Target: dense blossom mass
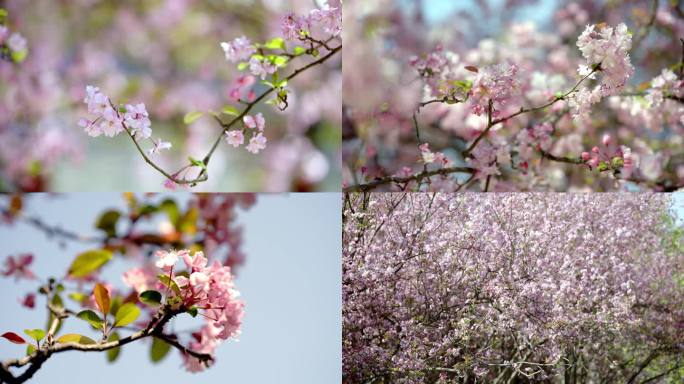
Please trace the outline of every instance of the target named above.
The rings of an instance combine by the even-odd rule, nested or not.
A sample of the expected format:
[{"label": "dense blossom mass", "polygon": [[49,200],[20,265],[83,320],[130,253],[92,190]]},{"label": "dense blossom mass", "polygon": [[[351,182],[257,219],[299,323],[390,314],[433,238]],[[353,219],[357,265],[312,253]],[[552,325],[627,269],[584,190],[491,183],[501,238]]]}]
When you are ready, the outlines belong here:
[{"label": "dense blossom mass", "polygon": [[[157,251],[158,261],[154,264],[177,285],[179,290],[176,294],[184,308],[198,308],[203,310],[206,321],[204,326],[199,332],[193,333],[194,340],[188,345],[192,350],[202,353],[213,354],[217,346],[224,340],[238,336],[243,314],[243,304],[238,298],[240,293],[234,288],[233,279],[230,267],[221,265],[216,259],[212,264],[208,265],[207,259],[202,252],[197,252],[191,255],[189,250],[173,251]],[[185,367],[192,372],[202,371],[206,366],[198,359],[189,355],[183,355]],[[125,276],[124,281],[132,283],[130,287],[140,289],[140,280],[148,281],[155,279],[154,275],[149,279],[139,277],[132,281],[130,277],[138,275],[142,272],[138,269],[130,272],[132,276]],[[187,268],[187,276],[173,274],[174,268],[179,259],[183,260]]]},{"label": "dense blossom mass", "polygon": [[[345,119],[343,152],[344,186],[347,191],[390,190],[458,191],[463,190],[643,190],[672,191],[684,186],[684,164],[680,144],[684,133],[684,73],[681,52],[684,41],[684,13],[675,6],[666,6],[662,2],[646,7],[644,2],[614,4],[585,1],[559,4],[551,22],[525,19],[517,13],[527,6],[513,2],[487,7],[488,2],[478,3],[438,22],[429,19],[426,4],[408,5],[398,0],[388,0],[374,7],[357,0],[346,3],[350,21],[344,29],[357,44],[357,51],[345,57],[347,67],[356,69],[346,73],[343,94]],[[435,153],[442,153],[447,161],[424,162],[425,144]],[[611,136],[611,145],[597,153],[604,136]],[[475,21],[488,17],[484,25]]]},{"label": "dense blossom mass", "polygon": [[669,220],[671,197],[662,195],[613,195],[512,194],[478,195],[393,193],[346,195],[343,216],[343,381],[380,383],[389,382],[414,383],[491,382],[628,382],[642,382],[653,376],[679,383],[683,376],[684,357],[684,253],[682,231]]}]

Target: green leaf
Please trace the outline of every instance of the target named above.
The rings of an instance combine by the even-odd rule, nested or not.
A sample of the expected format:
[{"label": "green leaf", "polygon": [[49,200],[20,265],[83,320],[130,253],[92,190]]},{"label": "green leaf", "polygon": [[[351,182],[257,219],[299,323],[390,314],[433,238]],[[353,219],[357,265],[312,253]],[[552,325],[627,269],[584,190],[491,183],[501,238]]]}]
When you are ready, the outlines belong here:
[{"label": "green leaf", "polygon": [[78,334],[65,334],[61,336],[56,340],[56,341],[60,343],[64,343],[75,342],[81,344],[87,345],[96,343],[95,341],[86,336]]},{"label": "green leaf", "polygon": [[203,113],[203,112],[198,111],[194,111],[188,113],[184,115],[183,122],[186,124],[190,124],[192,123],[201,117],[202,117]]},{"label": "green leaf", "polygon": [[293,53],[295,56],[299,56],[307,52],[306,48],[300,46],[296,46],[293,51]]},{"label": "green leaf", "polygon": [[162,296],[160,292],[153,290],[148,290],[143,292],[139,295],[140,301],[148,305],[153,306],[157,306],[161,304],[161,302]]},{"label": "green leaf", "polygon": [[159,209],[166,212],[170,222],[175,225],[178,223],[179,217],[179,210],[177,205],[175,201],[171,199],[166,199],[160,204]]},{"label": "green leaf", "polygon": [[278,49],[285,50],[285,42],[283,38],[275,38],[265,43],[262,47],[266,49],[271,49],[273,50]]},{"label": "green leaf", "polygon": [[[113,362],[117,359],[120,353],[120,347],[116,347],[116,348],[109,349],[107,352],[107,358],[108,362],[112,363]],[[108,341],[116,341],[120,339],[120,337],[118,333],[117,332],[113,332],[109,338]]]},{"label": "green leaf", "polygon": [[12,51],[11,54],[12,60],[16,63],[20,63],[25,60],[28,54],[28,49],[21,51]]},{"label": "green leaf", "polygon": [[180,289],[177,284],[174,280],[170,279],[168,275],[160,274],[158,276],[159,281],[163,283],[166,286],[171,288],[176,294],[180,295]]},{"label": "green leaf", "polygon": [[112,300],[109,313],[112,315],[115,315],[119,308],[122,304],[123,298],[120,296],[115,296]]},{"label": "green leaf", "polygon": [[95,298],[96,303],[102,314],[105,315],[109,312],[110,308],[111,299],[108,290],[101,283],[97,283],[94,289],[93,294]]},{"label": "green leaf", "polygon": [[110,260],[113,256],[112,251],[101,249],[95,249],[79,254],[69,267],[68,274],[73,277],[84,277],[95,271]]},{"label": "green leaf", "polygon": [[114,327],[121,326],[125,326],[130,324],[136,320],[140,314],[140,310],[135,304],[131,303],[126,303],[121,306],[118,310],[115,317]]},{"label": "green leaf", "polygon": [[190,163],[194,166],[196,166],[202,168],[203,170],[207,170],[206,165],[203,161],[192,158],[194,157],[189,156],[188,159]]},{"label": "green leaf", "polygon": [[31,344],[28,344],[27,347],[26,354],[27,356],[30,355],[36,351],[36,349],[35,345]]},{"label": "green leaf", "polygon": [[228,115],[239,116],[240,114],[240,113],[237,108],[234,107],[229,105],[225,105],[227,106],[224,106],[221,112],[224,114]]},{"label": "green leaf", "polygon": [[44,330],[40,329],[25,329],[24,332],[26,334],[38,342],[43,339],[46,333]]},{"label": "green leaf", "polygon": [[247,62],[241,62],[237,65],[237,69],[240,71],[242,71],[246,69],[249,65],[249,63]]},{"label": "green leaf", "polygon": [[69,298],[79,303],[83,303],[83,301],[87,299],[87,295],[80,292],[73,292],[68,295]]},{"label": "green leaf", "polygon": [[156,363],[160,361],[167,355],[170,350],[171,346],[163,340],[156,337],[154,337],[150,351],[150,356],[152,363]]},{"label": "green leaf", "polygon": [[108,210],[103,213],[98,219],[96,223],[96,228],[102,230],[106,233],[108,237],[116,237],[116,226],[117,222],[121,216],[120,212],[116,210]]},{"label": "green leaf", "polygon": [[189,308],[187,312],[193,317],[196,317],[198,313],[198,308],[194,306],[190,308]]},{"label": "green leaf", "polygon": [[103,327],[104,322],[103,321],[94,311],[90,310],[83,310],[77,314],[77,317],[88,322],[93,328],[98,329],[102,329]]},{"label": "green leaf", "polygon": [[271,60],[273,64],[277,66],[278,67],[284,67],[289,62],[289,58],[286,56],[277,56]]}]

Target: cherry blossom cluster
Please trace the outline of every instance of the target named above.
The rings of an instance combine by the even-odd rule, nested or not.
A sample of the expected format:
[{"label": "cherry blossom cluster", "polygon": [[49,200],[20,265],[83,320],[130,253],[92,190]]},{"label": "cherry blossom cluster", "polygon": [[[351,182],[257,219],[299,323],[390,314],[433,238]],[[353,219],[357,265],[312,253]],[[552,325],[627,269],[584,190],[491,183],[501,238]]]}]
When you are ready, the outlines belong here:
[{"label": "cherry blossom cluster", "polygon": [[[216,259],[210,266],[202,252],[196,252],[192,256],[188,250],[174,251],[165,251],[161,250],[156,253],[158,259],[155,265],[177,285],[179,289],[175,294],[184,308],[195,308],[204,310],[205,324],[201,331],[192,336],[196,339],[189,344],[192,350],[203,353],[213,354],[214,350],[222,341],[239,336],[244,304],[238,299],[239,293],[235,287],[230,267],[221,265]],[[188,355],[184,355],[184,362],[187,369],[192,372],[202,371],[205,367],[198,359]],[[183,260],[187,268],[187,277],[182,275],[174,274],[174,267],[179,258]]]},{"label": "cherry blossom cluster", "polygon": [[249,141],[249,144],[244,148],[248,151],[255,154],[266,148],[267,139],[263,134],[265,126],[265,119],[262,113],[257,113],[255,116],[247,115],[243,117],[243,129],[230,130],[225,132],[225,139],[228,144],[236,148],[244,144],[245,140],[244,132],[248,131],[252,132],[252,136]]},{"label": "cherry blossom cluster", "polygon": [[492,102],[492,116],[496,118],[500,116],[501,109],[519,92],[518,67],[514,64],[498,64],[485,67],[479,70],[476,77],[473,82],[469,99],[473,114],[479,115],[488,113],[488,103]]},{"label": "cherry blossom cluster", "polygon": [[127,132],[137,141],[144,139],[148,139],[152,142],[153,147],[147,151],[151,155],[158,154],[162,149],[171,149],[171,143],[162,141],[161,139],[151,139],[152,132],[150,119],[144,103],[132,104],[117,106],[112,102],[110,98],[101,92],[99,88],[90,85],[86,87],[86,96],[84,101],[87,105],[88,111],[94,117],[90,118],[81,118],[78,123],[90,137],[97,137],[103,134],[108,137],[114,137],[123,132]]},{"label": "cherry blossom cluster", "polygon": [[548,123],[542,123],[526,129],[521,130],[516,137],[518,153],[519,165],[523,170],[527,170],[529,166],[529,163],[539,151],[547,152],[551,149],[553,128],[552,124]]},{"label": "cherry blossom cluster", "polygon": [[603,147],[594,146],[590,152],[582,152],[581,158],[591,169],[595,169],[600,172],[607,171],[612,171],[617,173],[621,173],[623,177],[629,177],[635,167],[635,160],[632,155],[631,149],[625,146],[617,146],[610,135],[604,135],[601,143]]},{"label": "cherry blossom cluster", "polygon": [[[343,214],[343,382],[378,380],[407,383],[476,381],[480,382],[513,381],[519,376],[530,382],[557,382],[572,366],[577,382],[602,381],[628,382],[633,375],[641,381],[659,374],[676,380],[678,376],[667,368],[678,364],[684,349],[684,286],[680,283],[684,267],[681,227],[673,226],[672,196],[648,194],[455,194],[376,193],[346,195]],[[648,360],[650,353],[658,353],[660,361]]]},{"label": "cherry blossom cluster", "polygon": [[28,53],[27,39],[18,32],[12,32],[5,23],[8,16],[7,10],[0,8],[0,59],[3,59],[18,63],[23,61],[26,57]]},{"label": "cherry blossom cluster", "polygon": [[313,35],[313,31],[317,28],[322,29],[325,34],[335,37],[340,37],[342,29],[342,6],[333,7],[325,3],[322,8],[313,9],[307,15],[297,15],[291,12],[284,17],[281,23],[281,32],[285,39],[293,41],[306,41]]},{"label": "cherry blossom cluster", "polygon": [[587,61],[587,65],[581,64],[578,69],[580,76],[587,76],[591,79],[595,78],[595,71],[600,71],[602,75],[600,84],[591,89],[587,87],[581,87],[578,92],[571,100],[570,105],[573,109],[573,117],[578,118],[587,118],[592,105],[597,103],[604,97],[618,94],[622,90],[634,71],[634,67],[630,63],[629,51],[632,44],[632,38],[625,24],[621,23],[615,28],[604,25],[589,25],[578,38],[577,45],[583,56]]}]

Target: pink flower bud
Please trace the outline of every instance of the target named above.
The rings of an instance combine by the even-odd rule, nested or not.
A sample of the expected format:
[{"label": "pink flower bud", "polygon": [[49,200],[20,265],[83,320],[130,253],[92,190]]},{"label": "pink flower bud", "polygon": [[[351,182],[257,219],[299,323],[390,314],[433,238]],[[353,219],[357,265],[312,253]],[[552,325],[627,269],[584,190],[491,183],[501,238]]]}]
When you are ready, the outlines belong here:
[{"label": "pink flower bud", "polygon": [[585,151],[586,152],[582,152],[581,156],[582,160],[586,162],[587,161],[589,160],[590,156],[590,154],[589,153]]},{"label": "pink flower bud", "polygon": [[599,153],[599,148],[595,146],[595,147],[592,148],[592,152],[595,153],[599,154],[597,153]]},{"label": "pink flower bud", "polygon": [[607,134],[605,134],[602,139],[602,143],[605,147],[606,146],[610,145],[611,141],[611,136]]}]

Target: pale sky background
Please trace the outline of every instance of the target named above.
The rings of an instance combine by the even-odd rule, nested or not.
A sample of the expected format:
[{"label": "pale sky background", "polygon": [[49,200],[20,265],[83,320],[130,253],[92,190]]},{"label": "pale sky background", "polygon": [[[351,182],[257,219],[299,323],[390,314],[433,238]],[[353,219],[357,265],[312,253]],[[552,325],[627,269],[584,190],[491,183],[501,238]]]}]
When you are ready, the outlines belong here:
[{"label": "pale sky background", "polygon": [[[244,226],[243,249],[247,256],[246,264],[240,269],[236,283],[246,304],[246,313],[239,342],[226,342],[218,348],[216,365],[203,373],[191,374],[182,369],[180,354],[173,349],[160,364],[154,365],[149,361],[149,342],[134,342],[124,347],[118,360],[112,365],[108,364],[104,353],[62,352],[51,357],[29,382],[34,383],[106,384],[169,383],[339,383],[341,378],[341,197],[338,193],[259,195],[256,205],[246,212],[241,211],[239,220]],[[44,220],[84,234],[95,234],[92,228],[95,217],[106,208],[123,207],[122,195],[114,193],[103,194],[81,193],[66,195],[34,195],[29,198],[28,210],[41,216]],[[1,261],[9,254],[32,251],[36,256],[33,269],[39,277],[63,274],[76,253],[90,248],[86,245],[70,243],[63,250],[53,241],[24,223],[14,227],[0,226]],[[0,318],[0,333],[10,330],[22,334],[24,328],[43,328],[46,322],[43,296],[39,296],[35,310],[20,307],[18,299],[38,286],[36,282],[15,281],[0,276],[0,304],[3,309]],[[107,267],[103,276],[123,289],[120,274],[133,264],[116,257]],[[23,356],[26,348],[0,339],[0,360]],[[96,338],[96,334],[82,320],[70,319],[60,333],[81,333]],[[184,316],[188,321],[175,320],[175,329],[192,329],[201,325],[201,320]],[[188,194],[174,194],[175,198],[185,201]],[[77,306],[69,299],[65,299],[71,309]]]}]

